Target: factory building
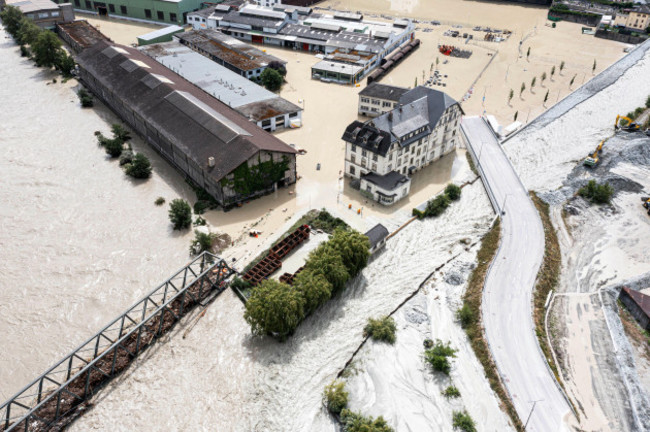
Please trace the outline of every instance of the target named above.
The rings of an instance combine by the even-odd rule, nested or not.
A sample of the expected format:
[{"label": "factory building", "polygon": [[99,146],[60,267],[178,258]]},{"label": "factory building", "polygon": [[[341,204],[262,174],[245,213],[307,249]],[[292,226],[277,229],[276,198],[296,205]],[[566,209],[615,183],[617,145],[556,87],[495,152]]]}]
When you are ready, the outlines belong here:
[{"label": "factory building", "polygon": [[142,52],[146,54],[214,97],[218,99],[266,131],[274,131],[279,128],[296,128],[302,125],[302,109],[296,105],[267,90],[263,87],[196,52],[190,48],[174,41],[167,43],[151,45],[140,48]]},{"label": "factory building", "polygon": [[102,1],[86,0],[71,0],[68,2],[73,3],[75,9],[85,12],[95,13],[101,16],[116,16],[140,20],[157,22],[180,25],[184,25],[186,21],[186,15],[190,12],[198,10],[202,4],[202,0],[106,0]]},{"label": "factory building", "polygon": [[75,20],[74,11],[70,2],[54,2],[50,0],[0,0],[0,10],[5,6],[12,6],[16,7],[22,12],[24,16],[30,19],[41,28],[50,29],[54,29],[57,24],[71,22]]},{"label": "factory building", "polygon": [[203,188],[223,206],[228,207],[296,182],[296,151],[205,92],[138,50],[102,41],[83,51],[77,58],[80,79],[93,93],[110,107],[168,161],[193,182]]}]

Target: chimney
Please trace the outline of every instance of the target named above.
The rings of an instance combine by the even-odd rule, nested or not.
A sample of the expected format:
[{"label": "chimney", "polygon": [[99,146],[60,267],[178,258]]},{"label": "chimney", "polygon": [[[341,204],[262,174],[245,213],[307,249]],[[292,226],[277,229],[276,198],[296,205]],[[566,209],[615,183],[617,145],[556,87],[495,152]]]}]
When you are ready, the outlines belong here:
[{"label": "chimney", "polygon": [[210,167],[214,167],[215,165],[215,158],[213,157],[209,157],[208,160],[208,166]]},{"label": "chimney", "polygon": [[391,112],[393,111],[389,112],[388,117],[389,122],[392,122],[393,118],[393,113]]}]

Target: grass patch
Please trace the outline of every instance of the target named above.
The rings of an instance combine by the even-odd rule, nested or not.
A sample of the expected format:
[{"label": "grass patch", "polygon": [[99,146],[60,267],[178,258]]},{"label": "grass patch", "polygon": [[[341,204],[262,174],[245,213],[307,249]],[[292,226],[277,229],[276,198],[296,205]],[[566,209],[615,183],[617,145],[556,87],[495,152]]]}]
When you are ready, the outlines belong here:
[{"label": "grass patch", "polygon": [[468,308],[470,313],[475,317],[464,328],[472,346],[473,351],[482,365],[491,388],[498,396],[504,409],[512,421],[517,431],[524,431],[523,426],[499,376],[497,370],[490,353],[481,323],[481,310],[482,292],[487,271],[498,249],[500,237],[500,221],[498,218],[490,231],[482,238],[481,246],[477,254],[478,264],[470,276],[467,289],[463,298],[464,302],[463,308]]},{"label": "grass patch", "polygon": [[468,150],[465,154],[469,167],[473,173],[477,176],[479,176],[479,174],[473,159],[469,151]]},{"label": "grass patch", "polygon": [[641,349],[644,357],[650,362],[650,333],[640,327],[638,323],[630,313],[619,300],[618,302],[618,310],[624,330],[628,337],[630,339]]},{"label": "grass patch", "polygon": [[452,419],[453,421],[453,426],[454,430],[459,430],[465,432],[476,432],[476,426],[474,421],[469,414],[465,411],[454,411]]},{"label": "grass patch", "polygon": [[395,336],[396,330],[396,324],[393,318],[389,316],[385,316],[378,319],[369,318],[368,323],[364,328],[364,337],[370,336],[373,340],[386,342],[393,345],[397,337]]},{"label": "grass patch", "polygon": [[461,396],[461,394],[457,387],[450,385],[444,390],[440,393],[448,399],[455,398],[457,398]]}]

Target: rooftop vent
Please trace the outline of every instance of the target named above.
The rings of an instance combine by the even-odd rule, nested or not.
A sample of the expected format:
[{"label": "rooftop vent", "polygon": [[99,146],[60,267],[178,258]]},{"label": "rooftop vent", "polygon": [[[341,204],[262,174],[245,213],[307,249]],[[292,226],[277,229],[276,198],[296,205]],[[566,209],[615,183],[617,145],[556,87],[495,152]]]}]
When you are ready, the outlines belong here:
[{"label": "rooftop vent", "polygon": [[213,157],[209,157],[208,160],[208,166],[210,167],[214,167],[215,165],[215,158]]}]

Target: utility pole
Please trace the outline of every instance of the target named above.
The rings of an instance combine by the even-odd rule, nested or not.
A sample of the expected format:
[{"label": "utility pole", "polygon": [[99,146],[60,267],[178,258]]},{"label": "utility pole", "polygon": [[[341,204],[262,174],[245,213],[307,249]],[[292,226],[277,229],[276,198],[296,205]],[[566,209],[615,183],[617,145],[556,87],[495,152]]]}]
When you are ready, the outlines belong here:
[{"label": "utility pole", "polygon": [[[501,208],[501,214],[504,215],[506,214],[505,207],[506,202],[508,197],[509,196],[512,194],[508,193],[507,193],[504,198],[503,204]],[[532,414],[532,411],[531,412]]]},{"label": "utility pole", "polygon": [[524,430],[526,430],[527,426],[528,423],[532,415],[535,408],[537,402],[543,401],[543,399],[538,400],[532,401],[533,403],[533,405],[530,412],[528,417],[524,425]]}]

